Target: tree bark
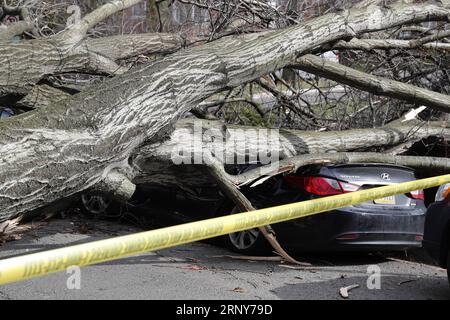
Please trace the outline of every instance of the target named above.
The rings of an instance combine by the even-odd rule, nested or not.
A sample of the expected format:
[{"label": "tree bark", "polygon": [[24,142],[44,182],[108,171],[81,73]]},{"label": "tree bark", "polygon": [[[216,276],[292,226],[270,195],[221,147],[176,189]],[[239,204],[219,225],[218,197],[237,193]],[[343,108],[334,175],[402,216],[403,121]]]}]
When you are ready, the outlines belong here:
[{"label": "tree bark", "polygon": [[308,54],[297,59],[296,64],[292,67],[308,72],[313,73],[332,80],[378,95],[404,100],[416,105],[423,105],[443,112],[450,113],[450,96],[422,88],[397,81],[372,75],[350,68],[346,66],[323,59],[314,55]]},{"label": "tree bark", "polygon": [[[354,38],[349,41],[339,41],[332,45],[332,49],[337,50],[363,50],[367,51],[379,49],[383,50],[398,49],[408,50],[414,48],[414,44],[410,41],[406,40],[388,39],[360,39]],[[441,42],[435,42],[431,43],[418,44],[416,47],[435,50],[450,51],[450,44]]]},{"label": "tree bark", "polygon": [[[429,165],[433,168],[440,171],[448,169],[448,161],[444,158],[401,157],[397,159],[395,154],[382,154],[374,158],[376,154],[370,153],[364,159],[364,154],[358,151],[380,147],[388,148],[410,141],[417,141],[430,136],[450,137],[450,123],[440,122],[427,124],[414,121],[406,123],[396,122],[384,128],[351,130],[336,132],[318,132],[287,130],[275,130],[258,132],[258,128],[241,126],[224,126],[220,121],[194,121],[187,119],[177,123],[177,127],[168,140],[147,145],[141,148],[132,156],[134,169],[137,174],[133,180],[136,184],[151,183],[161,186],[178,186],[204,187],[211,184],[206,167],[207,162],[201,157],[213,153],[219,161],[227,163],[245,162],[250,159],[254,162],[271,160],[273,155],[280,155],[274,161],[274,166],[268,166],[250,175],[244,174],[237,176],[228,175],[228,180],[237,185],[250,183],[257,178],[293,170],[291,159],[299,157],[304,165],[318,163],[322,158],[331,163],[334,157],[340,161],[345,161],[342,155],[352,151],[353,160],[363,162],[373,161],[396,164],[422,169]],[[184,155],[183,162],[179,161],[179,154]],[[194,165],[196,158],[201,165]]]},{"label": "tree bark", "polygon": [[[241,212],[252,211],[256,210],[253,206],[249,199],[237,189],[235,185],[230,182],[225,171],[224,171],[222,163],[217,163],[210,166],[208,170],[214,181],[218,184],[221,189],[227,196],[230,200],[234,202]],[[264,227],[260,227],[259,230],[275,251],[287,262],[299,265],[310,266],[310,264],[300,262],[291,257],[281,246],[277,240],[275,235],[270,225]]]},{"label": "tree bark", "polygon": [[300,168],[309,165],[326,165],[335,164],[358,163],[381,163],[405,166],[419,170],[424,174],[431,174],[435,175],[448,173],[450,170],[450,159],[433,157],[401,156],[378,153],[372,153],[368,152],[360,153],[350,153],[317,154],[311,155],[310,154],[297,156],[283,160],[279,163],[280,169],[274,170],[269,167],[263,167],[251,170],[238,176],[228,176],[227,178],[237,186],[240,186],[254,183],[260,179],[264,180],[270,177],[278,175],[282,173],[287,174],[296,172]]},{"label": "tree bark", "polygon": [[29,40],[11,43],[7,41],[0,41],[0,98],[10,96],[24,96],[38,82],[47,75],[83,71],[110,75],[125,72],[109,58],[92,52],[84,44],[84,40],[88,31],[98,23],[118,12],[139,3],[144,0],[113,0],[101,6],[87,15],[80,21],[72,25],[64,31],[49,38]]},{"label": "tree bark", "polygon": [[[109,175],[122,176],[126,185],[138,174],[134,166],[134,154],[141,146],[158,142],[168,137],[177,119],[211,95],[258,78],[292,63],[296,57],[327,43],[356,36],[361,33],[375,31],[408,23],[436,20],[448,20],[450,10],[436,5],[415,5],[407,6],[399,4],[390,8],[372,7],[368,10],[353,10],[340,14],[323,16],[284,30],[277,31],[260,36],[246,36],[227,39],[179,52],[145,66],[135,68],[126,73],[105,81],[68,99],[17,117],[0,121],[0,219],[4,220],[31,211],[64,197],[69,196],[109,180]],[[27,90],[27,86],[48,74],[78,67],[73,61],[73,38],[64,38],[55,44],[54,40],[34,41],[0,47],[0,69],[11,77],[0,77],[0,88],[11,87],[21,90]],[[382,129],[371,136],[380,146],[379,133],[383,142],[389,144],[415,134],[393,129]],[[98,12],[85,17],[81,24],[69,30],[76,38],[106,14]],[[309,132],[295,143],[306,152],[313,146],[323,147],[316,142],[303,143],[308,140]],[[423,129],[430,134],[441,134],[445,129],[429,128]],[[345,142],[335,139],[332,148],[341,148]],[[18,62],[34,57],[27,65]],[[108,6],[106,12],[111,13],[114,7]],[[122,5],[133,1],[119,1]],[[356,145],[348,139],[349,145]]]},{"label": "tree bark", "polygon": [[86,51],[100,54],[114,61],[131,58],[141,55],[169,54],[177,51],[190,44],[190,42],[200,40],[196,39],[187,40],[178,34],[160,33],[149,33],[147,34],[137,34],[114,36],[95,39],[86,39]]}]

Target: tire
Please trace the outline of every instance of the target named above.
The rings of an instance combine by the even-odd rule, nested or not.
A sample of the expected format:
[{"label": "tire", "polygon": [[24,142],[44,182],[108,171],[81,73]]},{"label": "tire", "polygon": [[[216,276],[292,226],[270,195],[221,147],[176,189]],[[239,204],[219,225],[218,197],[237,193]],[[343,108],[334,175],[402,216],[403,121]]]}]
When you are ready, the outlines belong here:
[{"label": "tire", "polygon": [[257,256],[266,254],[271,250],[265,238],[258,229],[254,229],[235,233],[224,236],[224,242],[226,247],[234,252],[245,255]]},{"label": "tire", "polygon": [[[270,252],[271,247],[267,241],[262,233],[257,229],[253,229],[245,231],[239,232],[226,235],[220,238],[223,245],[227,248],[234,252],[244,255],[248,255],[257,256],[266,254]],[[225,207],[228,207],[228,211],[222,211],[222,213],[229,211],[231,215],[232,214],[237,212],[237,208],[229,203],[227,203]]]},{"label": "tire", "polygon": [[97,217],[100,216],[111,216],[116,215],[120,213],[120,205],[113,200],[113,198],[107,195],[103,195],[94,193],[83,193],[80,198],[80,208],[83,213]]}]

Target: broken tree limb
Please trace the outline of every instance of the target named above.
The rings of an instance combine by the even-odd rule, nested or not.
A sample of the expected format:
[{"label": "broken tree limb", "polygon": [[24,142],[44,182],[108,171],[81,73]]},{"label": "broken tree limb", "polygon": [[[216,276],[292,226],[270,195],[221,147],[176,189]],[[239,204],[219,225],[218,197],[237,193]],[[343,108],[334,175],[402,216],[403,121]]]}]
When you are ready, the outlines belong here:
[{"label": "broken tree limb", "polygon": [[[354,38],[349,41],[339,41],[331,46],[333,50],[362,50],[369,51],[378,49],[379,50],[404,49],[408,50],[413,48],[412,41],[405,40],[389,39],[360,39]],[[426,43],[416,46],[418,47],[428,49],[450,51],[450,43],[433,42],[435,43]]]},{"label": "broken tree limb", "polygon": [[[233,201],[238,208],[243,212],[248,211],[252,211],[256,210],[248,199],[227,179],[225,170],[223,168],[223,164],[219,163],[210,157],[209,162],[208,170],[211,175],[224,193],[228,196],[229,199]],[[275,251],[284,259],[288,262],[299,265],[310,265],[308,264],[304,264],[292,258],[281,246],[277,240],[274,234],[271,230],[271,226],[267,226],[258,228],[261,233],[266,239]]]},{"label": "broken tree limb", "polygon": [[450,31],[448,30],[442,31],[444,30],[439,30],[434,34],[430,35],[416,40],[411,42],[411,47],[414,48],[418,47],[425,44],[439,40],[450,36]]},{"label": "broken tree limb", "polygon": [[116,171],[114,171],[109,173],[106,177],[91,189],[92,190],[100,192],[104,194],[108,194],[112,196],[117,200],[124,203],[132,197],[136,190],[136,185],[131,182],[129,178],[125,175]]},{"label": "broken tree limb", "polygon": [[[286,41],[273,48],[273,53],[285,54],[284,58],[285,62],[278,61],[272,65],[274,70],[284,67],[288,61],[292,62],[297,55],[319,47],[327,43],[353,37],[360,33],[376,31],[404,24],[417,23],[425,21],[447,20],[450,13],[449,8],[435,5],[411,5],[397,4],[388,9],[377,6],[363,9],[351,10],[344,13],[326,15],[298,25],[288,29],[269,33],[265,32],[261,36],[265,35],[269,38],[285,37]],[[0,96],[20,92],[21,88],[36,84],[44,76],[50,74],[82,70],[86,65],[78,62],[73,51],[77,48],[78,55],[84,52],[82,44],[86,28],[106,15],[102,13],[93,15],[93,19],[85,17],[84,22],[48,39],[43,39],[24,41],[19,44],[2,43],[0,47]],[[227,40],[213,43],[228,51],[232,44],[246,41]],[[258,35],[249,35],[240,39],[247,39],[250,49]],[[141,1],[113,1],[121,4],[117,8],[125,8],[125,4],[134,4]],[[109,13],[117,11],[108,9]],[[241,52],[243,58],[247,53]],[[253,61],[248,67],[254,66]],[[266,59],[263,55],[259,59]],[[74,49],[74,43],[78,46]]]},{"label": "broken tree limb", "polygon": [[[136,154],[136,158],[142,159],[152,155],[161,159],[172,159],[179,156],[186,156],[184,164],[193,164],[193,157],[196,153],[201,155],[204,150],[209,151],[213,150],[216,155],[222,154],[224,159],[243,159],[248,158],[260,161],[262,156],[277,153],[280,159],[286,159],[295,155],[322,153],[357,151],[369,147],[392,147],[411,140],[416,141],[431,136],[450,137],[450,130],[444,122],[432,122],[428,123],[417,121],[391,123],[387,126],[378,128],[323,132],[262,128],[234,125],[226,125],[219,121],[202,121],[190,119],[185,119],[177,122],[175,131],[171,134],[170,139],[160,143],[144,145]],[[210,137],[215,137],[214,141],[210,141]],[[136,159],[136,164],[140,161]]]},{"label": "broken tree limb", "polygon": [[425,172],[437,174],[442,173],[442,174],[450,172],[450,159],[434,157],[406,156],[402,156],[379,153],[355,153],[349,152],[347,153],[336,153],[305,155],[301,155],[293,157],[280,161],[278,169],[274,170],[273,165],[257,168],[236,176],[230,176],[226,177],[238,186],[253,183],[258,179],[271,177],[282,173],[287,174],[296,172],[300,168],[309,165],[326,165],[335,164],[358,163],[379,163],[399,165],[419,169]]},{"label": "broken tree limb", "polygon": [[443,112],[450,113],[450,96],[394,80],[372,75],[343,65],[326,60],[314,55],[309,54],[299,58],[293,67],[304,71],[316,74],[334,81],[348,85],[374,94],[403,100],[416,105],[424,105]]},{"label": "broken tree limb", "polygon": [[[450,131],[448,127],[448,122],[439,122],[425,123],[418,121],[411,121],[406,123],[398,122],[393,123],[389,126],[375,129],[362,129],[341,131],[319,132],[288,130],[274,130],[273,134],[266,129],[262,129],[262,134],[258,134],[260,128],[231,125],[225,126],[221,121],[204,121],[185,119],[178,122],[175,130],[167,140],[142,146],[133,156],[133,166],[137,174],[133,181],[137,184],[154,184],[159,187],[170,186],[184,188],[188,186],[195,187],[211,186],[211,182],[202,160],[202,154],[214,152],[218,157],[223,152],[223,159],[233,159],[224,161],[229,164],[241,159],[254,159],[253,161],[272,159],[266,155],[279,153],[279,158],[273,158],[274,166],[268,165],[261,170],[236,176],[228,174],[228,179],[235,185],[250,184],[265,177],[291,171],[295,169],[289,161],[291,157],[304,155],[302,164],[306,165],[315,163],[322,160],[322,155],[327,159],[337,153],[353,153],[372,147],[379,147],[388,148],[404,144],[408,142],[416,142],[431,136],[441,137],[445,139],[450,139]],[[434,166],[445,169],[446,158],[437,158]],[[410,163],[415,157],[408,157],[403,165],[413,167],[419,163]],[[390,157],[382,157],[371,161],[379,160],[381,164]],[[395,163],[402,165],[401,158],[394,158]],[[184,166],[178,159],[179,154],[183,155]],[[422,166],[428,166],[427,162],[423,162]],[[332,157],[326,163],[332,163]],[[215,136],[210,132],[217,132]],[[358,152],[363,157],[363,152]]]}]

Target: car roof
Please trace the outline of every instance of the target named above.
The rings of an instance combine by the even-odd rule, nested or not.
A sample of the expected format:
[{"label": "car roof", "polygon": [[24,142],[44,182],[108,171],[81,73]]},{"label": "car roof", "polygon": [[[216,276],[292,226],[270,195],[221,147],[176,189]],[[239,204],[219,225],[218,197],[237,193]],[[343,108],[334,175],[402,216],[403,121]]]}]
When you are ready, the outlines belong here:
[{"label": "car roof", "polygon": [[403,169],[411,171],[415,170],[409,167],[399,165],[382,163],[348,163],[346,164],[337,164],[335,165],[331,164],[327,167],[331,168],[335,168],[354,167],[387,167]]}]

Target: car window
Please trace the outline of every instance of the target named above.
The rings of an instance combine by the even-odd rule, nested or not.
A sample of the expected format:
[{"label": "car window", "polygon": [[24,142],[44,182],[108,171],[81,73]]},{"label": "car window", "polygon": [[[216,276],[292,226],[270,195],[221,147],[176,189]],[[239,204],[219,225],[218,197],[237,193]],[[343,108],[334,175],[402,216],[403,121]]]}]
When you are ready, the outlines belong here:
[{"label": "car window", "polygon": [[5,109],[0,109],[0,119],[12,117],[14,115],[14,111],[9,108],[3,108]]}]

